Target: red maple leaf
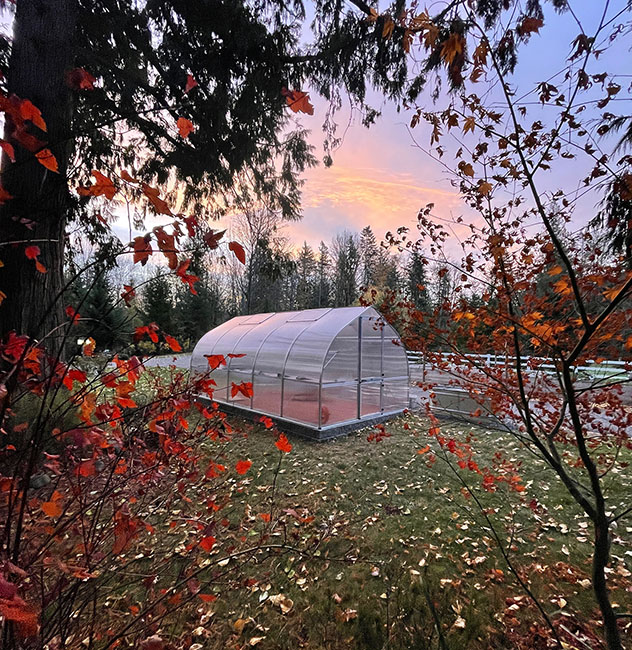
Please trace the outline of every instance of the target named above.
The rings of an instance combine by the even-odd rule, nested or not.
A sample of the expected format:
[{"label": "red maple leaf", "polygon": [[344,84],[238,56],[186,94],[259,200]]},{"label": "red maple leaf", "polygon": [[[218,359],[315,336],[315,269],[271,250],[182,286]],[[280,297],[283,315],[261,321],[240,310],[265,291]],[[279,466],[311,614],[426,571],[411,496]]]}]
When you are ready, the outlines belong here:
[{"label": "red maple leaf", "polygon": [[249,460],[241,460],[236,463],[236,464],[235,468],[237,473],[241,475],[243,475],[248,472],[252,464],[253,463]]},{"label": "red maple leaf", "polygon": [[198,83],[191,74],[188,74],[186,83],[185,88],[185,94],[189,92],[191,90],[199,85]]},{"label": "red maple leaf", "polygon": [[285,453],[289,453],[292,448],[292,444],[288,440],[285,434],[281,433],[278,439],[275,443],[275,446],[281,451]]},{"label": "red maple leaf", "polygon": [[243,247],[239,243],[235,241],[231,241],[229,244],[229,250],[231,250],[242,264],[245,264],[246,258],[245,252]]},{"label": "red maple leaf", "polygon": [[149,234],[144,236],[139,236],[134,239],[133,246],[134,251],[133,262],[135,263],[140,262],[144,266],[147,262],[149,257],[153,252],[153,250],[150,241],[151,239]]}]

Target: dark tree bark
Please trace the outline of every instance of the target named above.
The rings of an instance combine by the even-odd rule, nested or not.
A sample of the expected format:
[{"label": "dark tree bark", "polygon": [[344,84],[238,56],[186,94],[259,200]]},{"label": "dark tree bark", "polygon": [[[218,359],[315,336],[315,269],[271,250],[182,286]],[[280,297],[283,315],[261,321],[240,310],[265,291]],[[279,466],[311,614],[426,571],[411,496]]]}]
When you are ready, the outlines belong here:
[{"label": "dark tree bark", "polygon": [[[14,140],[11,119],[5,123],[5,138],[15,147],[16,163],[11,163],[5,155],[2,161],[2,184],[14,198],[6,203],[0,211],[0,258],[4,265],[0,269],[0,289],[6,296],[0,307],[0,337],[13,330],[44,341],[51,352],[58,352],[62,334],[60,330],[65,306],[60,294],[63,284],[63,266],[66,224],[70,207],[67,180],[67,169],[72,150],[71,127],[73,97],[65,79],[66,72],[73,67],[77,8],[75,0],[17,0],[14,27],[14,37],[7,78],[8,92],[22,99],[29,99],[41,112],[48,131],[43,133],[33,126],[31,132],[46,143],[57,159],[59,173],[52,172],[39,163],[33,154]],[[39,246],[41,253],[38,259],[47,269],[46,274],[36,270],[34,260],[27,259],[24,252],[29,243]]]}]

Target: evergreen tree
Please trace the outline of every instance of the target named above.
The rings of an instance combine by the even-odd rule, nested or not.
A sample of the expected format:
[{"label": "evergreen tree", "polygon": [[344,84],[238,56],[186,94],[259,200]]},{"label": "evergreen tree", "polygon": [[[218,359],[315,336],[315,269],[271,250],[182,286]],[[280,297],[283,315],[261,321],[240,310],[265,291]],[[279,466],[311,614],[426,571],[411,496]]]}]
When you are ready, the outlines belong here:
[{"label": "evergreen tree", "polygon": [[376,265],[380,251],[377,245],[375,236],[370,226],[368,225],[361,231],[359,249],[360,261],[360,281],[362,288],[367,289],[375,285],[376,279]]},{"label": "evergreen tree", "polygon": [[173,333],[185,350],[192,349],[201,337],[210,330],[223,322],[224,318],[224,303],[220,289],[216,280],[209,270],[208,250],[201,234],[189,240],[187,247],[190,259],[189,272],[198,277],[198,281],[194,285],[195,293],[191,292],[188,286],[181,284],[176,291],[176,301]]},{"label": "evergreen tree", "polygon": [[296,309],[308,309],[314,307],[315,287],[316,262],[313,250],[304,242],[298,257],[297,263],[296,304]]},{"label": "evergreen tree", "polygon": [[142,316],[146,324],[155,323],[166,333],[171,335],[175,332],[174,311],[174,301],[172,285],[165,269],[157,269],[152,278],[144,287],[142,293]]},{"label": "evergreen tree", "polygon": [[430,313],[431,309],[430,299],[427,286],[428,282],[426,271],[426,266],[424,258],[421,252],[416,248],[411,251],[410,259],[407,266],[406,289],[408,298],[419,312],[426,313]]},{"label": "evergreen tree", "polygon": [[334,239],[333,245],[335,256],[334,287],[334,302],[336,307],[351,306],[358,297],[357,277],[360,264],[360,257],[356,237],[348,232],[343,232]]},{"label": "evergreen tree", "polygon": [[91,337],[95,340],[97,350],[118,350],[130,343],[133,328],[132,319],[132,314],[121,305],[114,293],[105,268],[101,266],[95,266],[86,276],[85,282],[78,289],[79,296],[78,309],[81,316],[80,325],[77,332],[86,337]]},{"label": "evergreen tree", "polygon": [[329,250],[325,243],[321,241],[319,247],[319,251],[317,267],[317,280],[315,290],[315,298],[314,303],[316,307],[329,307],[331,304],[331,284],[330,280],[331,262]]},{"label": "evergreen tree", "polygon": [[262,238],[255,247],[251,263],[251,271],[246,288],[247,308],[246,313],[260,313],[280,311],[289,303],[293,303],[293,297],[288,301],[284,289],[287,289],[287,281],[296,273],[296,263],[287,249],[283,240]]}]

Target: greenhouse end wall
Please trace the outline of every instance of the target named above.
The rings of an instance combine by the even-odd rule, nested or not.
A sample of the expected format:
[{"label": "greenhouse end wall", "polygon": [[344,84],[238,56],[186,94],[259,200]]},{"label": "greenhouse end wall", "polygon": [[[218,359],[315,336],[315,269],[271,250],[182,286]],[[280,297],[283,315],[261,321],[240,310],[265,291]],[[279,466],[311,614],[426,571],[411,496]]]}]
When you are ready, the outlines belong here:
[{"label": "greenhouse end wall", "polygon": [[[397,333],[376,310],[370,307],[350,307],[261,314],[237,317],[208,332],[197,344],[192,354],[191,371],[199,375],[209,373],[208,355],[224,355],[227,364],[216,369],[210,375],[216,382],[214,400],[247,414],[275,417],[280,426],[313,437],[329,437],[392,416],[408,407],[409,372],[405,349]],[[252,382],[253,397],[246,397],[240,392],[232,396],[231,386],[244,382]]]}]

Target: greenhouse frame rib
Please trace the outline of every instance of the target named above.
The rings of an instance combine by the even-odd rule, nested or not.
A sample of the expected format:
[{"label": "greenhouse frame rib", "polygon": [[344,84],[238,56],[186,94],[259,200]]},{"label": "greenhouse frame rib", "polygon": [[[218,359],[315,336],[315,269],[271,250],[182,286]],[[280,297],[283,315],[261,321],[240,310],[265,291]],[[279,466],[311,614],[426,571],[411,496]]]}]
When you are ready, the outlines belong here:
[{"label": "greenhouse frame rib", "polygon": [[[338,428],[356,428],[401,412],[408,407],[409,373],[405,350],[395,330],[372,307],[350,307],[260,314],[235,318],[207,333],[199,342],[192,353],[191,370],[198,373],[209,372],[205,356],[222,354],[226,359],[226,366],[215,371],[211,375],[217,382],[214,400],[239,410],[266,416],[314,431],[332,431]],[[248,400],[239,394],[233,398],[230,393],[232,383],[252,382],[254,393]]]}]

